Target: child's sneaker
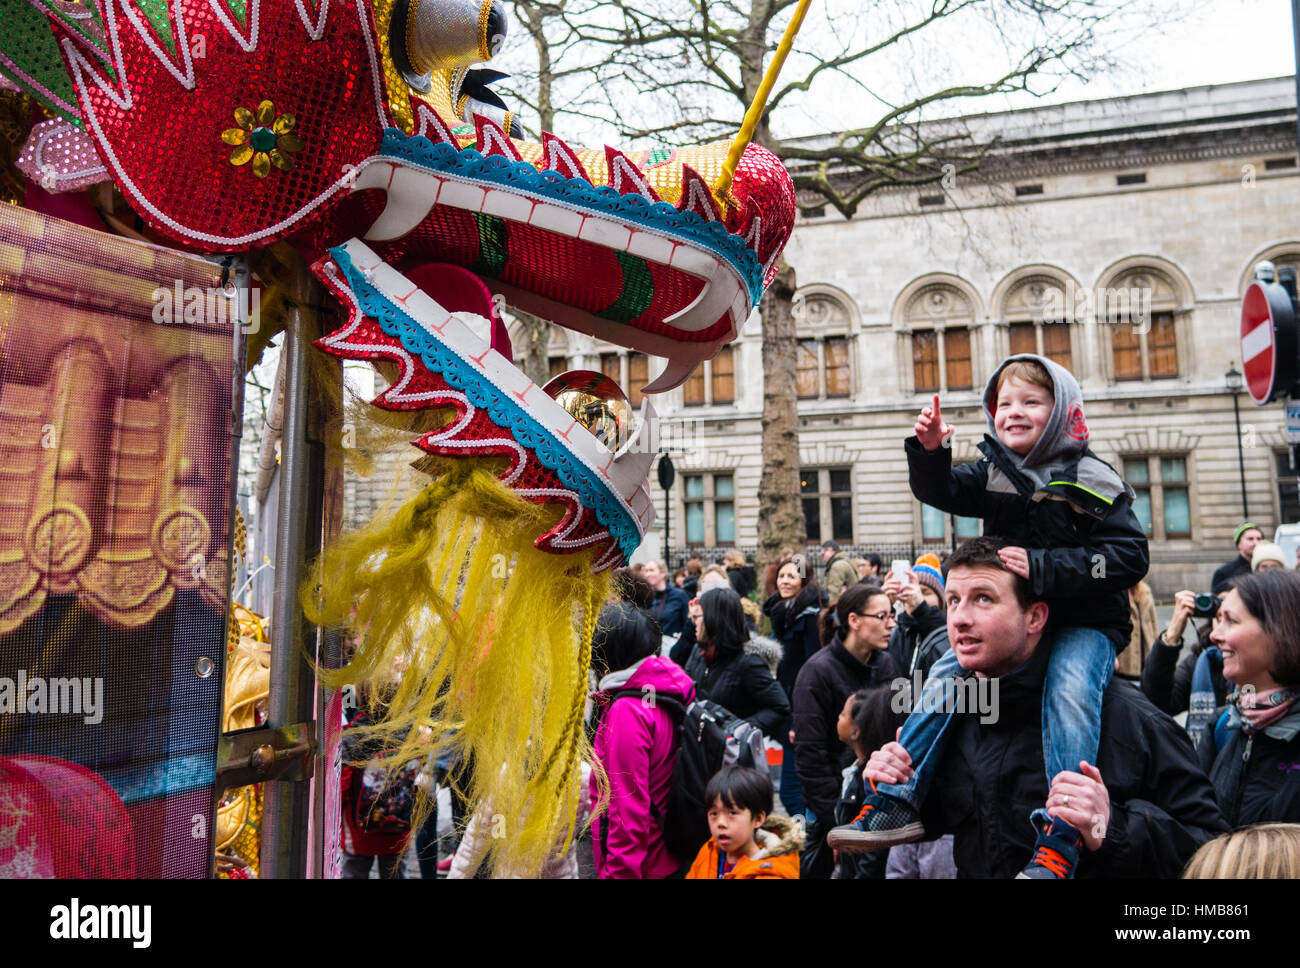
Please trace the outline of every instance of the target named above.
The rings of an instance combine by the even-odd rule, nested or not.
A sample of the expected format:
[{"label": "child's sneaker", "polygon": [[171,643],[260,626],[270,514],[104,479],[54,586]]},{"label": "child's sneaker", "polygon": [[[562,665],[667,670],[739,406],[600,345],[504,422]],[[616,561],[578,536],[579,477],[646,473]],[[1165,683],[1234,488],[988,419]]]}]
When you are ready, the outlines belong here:
[{"label": "child's sneaker", "polygon": [[875,793],[865,797],[861,811],[852,823],[833,828],[828,834],[827,843],[834,850],[849,854],[863,853],[924,839],[925,831],[917,810],[903,800]]},{"label": "child's sneaker", "polygon": [[1058,818],[1053,818],[1050,824],[1044,826],[1037,838],[1033,857],[1028,866],[1017,875],[1017,879],[1073,879],[1079,856],[1079,849],[1082,844],[1082,836],[1074,826]]}]

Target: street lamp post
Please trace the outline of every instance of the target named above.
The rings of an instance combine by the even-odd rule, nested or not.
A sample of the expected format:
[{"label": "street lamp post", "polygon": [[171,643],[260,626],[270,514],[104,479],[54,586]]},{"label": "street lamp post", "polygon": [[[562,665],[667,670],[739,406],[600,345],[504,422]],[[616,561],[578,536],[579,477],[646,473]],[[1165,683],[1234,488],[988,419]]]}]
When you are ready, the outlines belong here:
[{"label": "street lamp post", "polygon": [[664,491],[664,559],[665,567],[671,571],[670,558],[670,494],[675,478],[675,469],[668,453],[664,451],[661,455],[658,467],[658,478],[660,485]]},{"label": "street lamp post", "polygon": [[1242,520],[1249,520],[1249,513],[1247,507],[1247,494],[1244,467],[1244,456],[1240,421],[1238,396],[1243,384],[1243,375],[1232,366],[1225,375],[1225,383],[1233,399],[1241,490],[1242,506]]}]

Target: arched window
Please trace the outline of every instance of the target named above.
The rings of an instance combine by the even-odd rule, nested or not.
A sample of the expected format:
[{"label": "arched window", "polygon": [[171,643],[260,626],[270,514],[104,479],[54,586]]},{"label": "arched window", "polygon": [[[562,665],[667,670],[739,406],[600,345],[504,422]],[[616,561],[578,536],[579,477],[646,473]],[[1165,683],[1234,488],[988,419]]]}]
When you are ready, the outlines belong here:
[{"label": "arched window", "polygon": [[1300,272],[1300,242],[1290,241],[1270,246],[1258,252],[1251,258],[1242,275],[1239,286],[1239,291],[1243,294],[1246,287],[1254,278],[1254,268],[1260,261],[1271,261],[1277,270],[1287,266],[1294,270]]},{"label": "arched window", "polygon": [[974,305],[969,295],[955,286],[945,283],[936,283],[922,287],[908,299],[903,310],[904,325],[909,335],[912,382],[912,389],[916,393],[973,389],[975,384],[972,347],[972,329],[976,316]]},{"label": "arched window", "polygon": [[1095,313],[1098,323],[1108,336],[1110,377],[1115,382],[1176,378],[1183,369],[1179,360],[1178,318],[1184,306],[1190,306],[1191,296],[1185,283],[1169,271],[1154,264],[1128,264],[1110,275],[1096,288]]},{"label": "arched window", "polygon": [[850,349],[855,324],[853,311],[846,296],[825,286],[813,286],[802,289],[796,295],[792,306],[798,339],[797,377],[796,381],[798,398],[804,400],[847,398],[852,396],[854,384],[854,371]]},{"label": "arched window", "polygon": [[1075,373],[1074,326],[1077,286],[1071,281],[1048,273],[1033,273],[1017,279],[1010,284],[1000,302],[1001,316],[1006,323],[1008,355],[1031,353],[1049,358]]}]

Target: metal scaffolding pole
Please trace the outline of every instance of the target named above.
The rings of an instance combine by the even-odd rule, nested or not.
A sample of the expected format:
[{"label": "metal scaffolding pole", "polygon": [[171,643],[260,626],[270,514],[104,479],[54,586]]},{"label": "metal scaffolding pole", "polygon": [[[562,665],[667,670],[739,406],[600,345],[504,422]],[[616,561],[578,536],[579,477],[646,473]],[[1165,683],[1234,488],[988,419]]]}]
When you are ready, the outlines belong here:
[{"label": "metal scaffolding pole", "polygon": [[[283,349],[284,385],[274,592],[271,611],[272,648],[268,727],[274,729],[313,721],[314,713],[314,672],[306,657],[316,652],[316,631],[304,618],[298,597],[305,561],[319,550],[323,479],[322,448],[308,442],[308,342],[306,306],[310,305],[311,282],[305,266],[300,267],[294,302],[287,321]],[[262,840],[262,876],[268,878],[304,878],[308,853],[309,785],[305,782],[276,781],[267,783]]]}]

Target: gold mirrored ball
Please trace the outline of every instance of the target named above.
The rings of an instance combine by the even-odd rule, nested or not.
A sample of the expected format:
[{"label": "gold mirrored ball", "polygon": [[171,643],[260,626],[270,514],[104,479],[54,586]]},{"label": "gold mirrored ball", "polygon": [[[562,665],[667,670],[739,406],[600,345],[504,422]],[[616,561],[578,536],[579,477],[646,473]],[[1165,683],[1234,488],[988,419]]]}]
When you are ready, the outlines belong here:
[{"label": "gold mirrored ball", "polygon": [[583,370],[564,373],[551,380],[543,389],[611,452],[616,452],[630,439],[633,425],[633,411],[625,395],[615,381],[601,373]]}]

